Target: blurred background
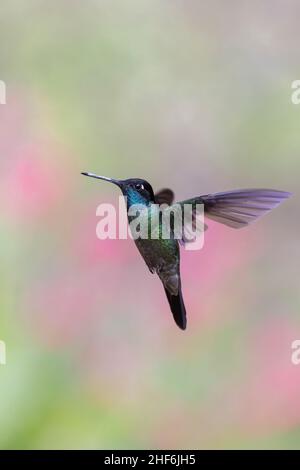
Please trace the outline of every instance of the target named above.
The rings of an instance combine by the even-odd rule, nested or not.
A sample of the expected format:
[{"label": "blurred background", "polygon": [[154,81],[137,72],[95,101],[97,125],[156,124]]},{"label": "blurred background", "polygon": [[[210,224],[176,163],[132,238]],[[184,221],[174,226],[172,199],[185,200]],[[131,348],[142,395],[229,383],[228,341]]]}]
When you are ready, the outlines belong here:
[{"label": "blurred background", "polygon": [[[291,342],[300,338],[299,235],[300,106],[291,104],[291,82],[300,78],[299,22],[300,4],[295,0],[255,0],[251,2],[211,0],[59,0],[6,0],[1,3],[0,24],[0,78],[7,84],[7,105],[0,105],[0,165],[1,253],[0,340],[6,341],[7,366],[0,366],[0,448],[117,448],[300,448],[300,368],[291,363]],[[184,333],[175,326],[159,280],[149,272],[131,240],[101,241],[96,238],[96,208],[100,202],[118,202],[119,192],[114,186],[80,177],[81,170],[119,178],[140,177],[148,179],[156,190],[167,185],[175,189],[178,200],[201,194],[244,187],[268,187],[292,191],[295,196],[252,227],[238,231],[210,222],[203,251],[182,252],[182,283],[188,315],[188,329]]]}]

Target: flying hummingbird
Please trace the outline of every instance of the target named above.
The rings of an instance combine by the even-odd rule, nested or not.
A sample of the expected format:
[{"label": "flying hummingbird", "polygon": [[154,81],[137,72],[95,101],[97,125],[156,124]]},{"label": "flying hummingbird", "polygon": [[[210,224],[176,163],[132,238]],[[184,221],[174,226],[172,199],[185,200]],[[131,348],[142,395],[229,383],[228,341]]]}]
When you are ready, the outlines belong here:
[{"label": "flying hummingbird", "polygon": [[[200,203],[204,208],[204,215],[213,220],[233,228],[241,228],[245,227],[276,207],[284,200],[290,197],[291,193],[283,191],[268,189],[243,189],[199,196],[176,203],[183,208],[187,204],[191,204],[196,216],[196,208]],[[172,237],[165,239],[161,237],[154,239],[145,239],[139,238],[135,239],[135,244],[146,263],[151,273],[156,273],[162,282],[175,321],[179,328],[185,331],[187,322],[185,307],[182,294],[180,271],[180,253],[179,244],[189,242],[183,237],[182,241]],[[167,188],[161,190],[154,194],[152,187],[148,181],[138,178],[122,180],[115,179],[84,172],[82,175],[104,180],[117,185],[121,190],[127,201],[127,211],[133,206],[138,204],[149,211],[152,207],[164,204],[172,207],[174,200],[174,194],[172,190]],[[129,223],[131,220],[129,214],[128,216]]]}]

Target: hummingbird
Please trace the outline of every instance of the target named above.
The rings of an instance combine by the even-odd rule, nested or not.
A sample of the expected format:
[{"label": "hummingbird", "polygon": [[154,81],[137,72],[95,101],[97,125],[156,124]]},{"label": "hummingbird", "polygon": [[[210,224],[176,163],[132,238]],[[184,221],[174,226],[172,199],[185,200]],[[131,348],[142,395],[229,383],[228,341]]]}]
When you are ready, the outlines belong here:
[{"label": "hummingbird", "polygon": [[[290,197],[291,192],[269,189],[240,189],[236,190],[214,193],[198,196],[176,203],[183,208],[187,204],[192,205],[193,217],[192,224],[196,215],[196,208],[200,203],[204,208],[204,216],[215,221],[235,229],[246,227]],[[179,241],[173,237],[165,240],[161,237],[154,239],[149,238],[145,239],[139,238],[134,240],[139,251],[150,271],[158,275],[163,285],[175,323],[180,329],[186,330],[187,318],[182,292],[180,269],[180,245],[184,245],[189,242],[184,236]],[[174,200],[174,192],[168,188],[162,189],[155,193],[150,183],[141,178],[115,179],[97,175],[93,173],[83,172],[82,175],[106,181],[118,185],[127,201],[127,211],[134,205],[139,205],[150,211],[154,207],[163,205],[172,207]],[[131,222],[131,218],[128,212],[128,221]],[[204,231],[208,228],[205,224]]]}]

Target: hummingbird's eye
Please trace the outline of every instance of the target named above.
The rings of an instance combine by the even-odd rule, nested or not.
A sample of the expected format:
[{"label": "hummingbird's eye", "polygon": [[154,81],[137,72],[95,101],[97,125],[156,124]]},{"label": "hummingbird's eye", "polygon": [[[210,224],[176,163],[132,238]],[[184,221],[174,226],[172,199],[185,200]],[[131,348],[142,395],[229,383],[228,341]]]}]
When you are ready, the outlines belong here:
[{"label": "hummingbird's eye", "polygon": [[144,190],[144,185],[140,183],[137,183],[135,186],[136,189],[139,190]]}]

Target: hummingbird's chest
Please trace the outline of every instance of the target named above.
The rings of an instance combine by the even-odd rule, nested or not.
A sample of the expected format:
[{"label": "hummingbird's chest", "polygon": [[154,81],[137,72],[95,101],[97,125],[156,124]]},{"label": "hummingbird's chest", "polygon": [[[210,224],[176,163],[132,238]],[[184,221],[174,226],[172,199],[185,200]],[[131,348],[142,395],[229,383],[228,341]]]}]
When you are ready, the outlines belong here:
[{"label": "hummingbird's chest", "polygon": [[129,220],[130,228],[132,234],[136,245],[140,253],[151,271],[157,273],[171,269],[172,269],[179,264],[179,248],[177,240],[174,240],[171,236],[166,238],[163,232],[159,209],[157,205],[152,205],[141,210],[138,217],[134,218],[129,215],[128,220]]},{"label": "hummingbird's chest", "polygon": [[179,248],[177,240],[147,239],[149,240],[141,239],[136,239],[135,243],[141,255],[142,255],[150,270],[154,272],[157,272],[168,269],[170,267],[178,264],[179,260]]}]

